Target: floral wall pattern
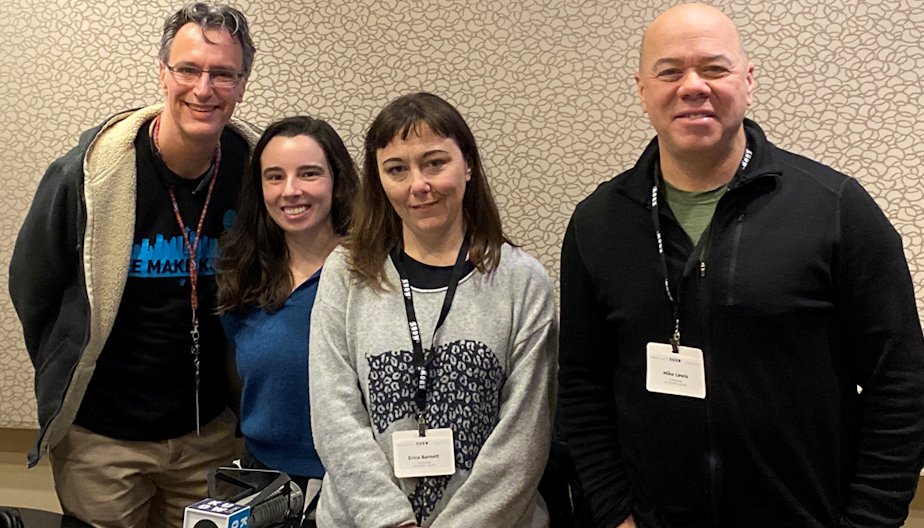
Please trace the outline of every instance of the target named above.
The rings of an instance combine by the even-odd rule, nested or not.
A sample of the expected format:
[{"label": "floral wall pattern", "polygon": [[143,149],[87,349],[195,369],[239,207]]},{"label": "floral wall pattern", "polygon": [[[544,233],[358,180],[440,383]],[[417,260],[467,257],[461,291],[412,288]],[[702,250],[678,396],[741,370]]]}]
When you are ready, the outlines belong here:
[{"label": "floral wall pattern", "polygon": [[[676,0],[274,0],[233,2],[248,16],[259,53],[238,115],[260,126],[287,115],[310,114],[330,120],[359,160],[364,131],[384,103],[401,94],[422,90],[436,93],[455,103],[475,131],[509,234],[557,277],[560,243],[573,207],[599,184],[632,165],[653,132],[637,103],[633,79],[641,36],[646,24]],[[714,0],[739,26],[759,84],[749,113],[778,145],[821,161],[859,179],[902,233],[920,308],[924,307],[924,168],[924,14],[921,0]],[[6,44],[0,59],[0,172],[5,176],[0,215],[0,427],[35,427],[32,369],[7,291],[7,267],[15,238],[46,165],[76,144],[78,134],[119,110],[159,102],[156,55],[163,17],[181,5],[163,0],[6,0],[0,4],[0,40]]]}]

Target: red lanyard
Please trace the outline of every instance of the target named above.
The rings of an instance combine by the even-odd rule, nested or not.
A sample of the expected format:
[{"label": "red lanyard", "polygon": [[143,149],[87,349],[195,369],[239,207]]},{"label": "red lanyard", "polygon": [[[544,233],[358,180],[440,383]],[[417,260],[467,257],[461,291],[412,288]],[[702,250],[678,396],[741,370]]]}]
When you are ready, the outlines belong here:
[{"label": "red lanyard", "polygon": [[[188,266],[191,290],[192,324],[191,334],[193,343],[191,350],[194,357],[196,394],[196,415],[197,435],[199,431],[199,397],[200,375],[200,354],[198,320],[197,311],[198,307],[197,284],[198,279],[197,252],[202,233],[203,225],[217,177],[221,155],[220,142],[216,147],[213,166],[212,175],[204,205],[197,226],[195,242],[191,243],[185,224],[180,214],[177,201],[172,187],[168,187],[174,213],[182,234],[185,244],[190,256]],[[154,119],[152,136],[157,153],[160,157],[159,135],[160,117],[159,115]]]}]

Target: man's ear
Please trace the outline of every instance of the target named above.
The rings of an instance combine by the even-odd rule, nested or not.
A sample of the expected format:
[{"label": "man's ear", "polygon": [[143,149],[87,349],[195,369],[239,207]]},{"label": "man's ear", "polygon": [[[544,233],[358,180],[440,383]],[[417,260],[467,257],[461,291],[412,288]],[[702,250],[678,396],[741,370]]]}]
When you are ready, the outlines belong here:
[{"label": "man's ear", "polygon": [[166,76],[168,71],[163,62],[158,59],[159,71],[159,79],[161,86],[161,88],[166,96],[167,91]]},{"label": "man's ear", "polygon": [[243,101],[245,91],[249,76],[247,73],[241,80],[238,86],[240,90],[237,98],[237,102],[240,103]]},{"label": "man's ear", "polygon": [[752,102],[753,92],[756,86],[756,81],[754,77],[754,63],[748,63],[747,68],[746,80],[748,88],[747,89],[747,105],[750,106]]},{"label": "man's ear", "polygon": [[645,97],[645,86],[642,80],[639,72],[635,72],[634,77],[637,88],[637,94],[640,101],[641,107],[644,113],[647,113],[647,107]]}]

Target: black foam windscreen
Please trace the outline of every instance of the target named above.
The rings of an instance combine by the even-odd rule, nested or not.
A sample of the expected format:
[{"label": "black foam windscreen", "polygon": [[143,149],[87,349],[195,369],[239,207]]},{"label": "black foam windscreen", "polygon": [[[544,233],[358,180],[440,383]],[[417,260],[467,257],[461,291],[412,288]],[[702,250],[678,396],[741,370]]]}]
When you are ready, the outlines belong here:
[{"label": "black foam windscreen", "polygon": [[18,510],[13,508],[2,508],[0,511],[0,528],[25,528],[20,514]]},{"label": "black foam windscreen", "polygon": [[193,528],[218,528],[217,524],[210,520],[206,519],[202,519],[195,524]]}]

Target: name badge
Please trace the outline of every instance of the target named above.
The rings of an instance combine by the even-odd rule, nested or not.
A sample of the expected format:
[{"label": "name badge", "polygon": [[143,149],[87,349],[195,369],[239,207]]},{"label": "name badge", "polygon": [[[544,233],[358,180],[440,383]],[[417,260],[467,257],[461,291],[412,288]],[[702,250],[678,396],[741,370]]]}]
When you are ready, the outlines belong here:
[{"label": "name badge", "polygon": [[647,343],[647,370],[646,389],[651,392],[704,399],[706,395],[705,375],[703,354],[700,349],[689,347],[679,346],[679,353],[674,353],[670,344],[658,343]]},{"label": "name badge", "polygon": [[455,462],[453,436],[452,430],[448,428],[426,430],[426,437],[421,437],[418,431],[407,431],[395,432],[392,437],[395,473],[396,477],[400,478],[451,475],[455,473]]}]

